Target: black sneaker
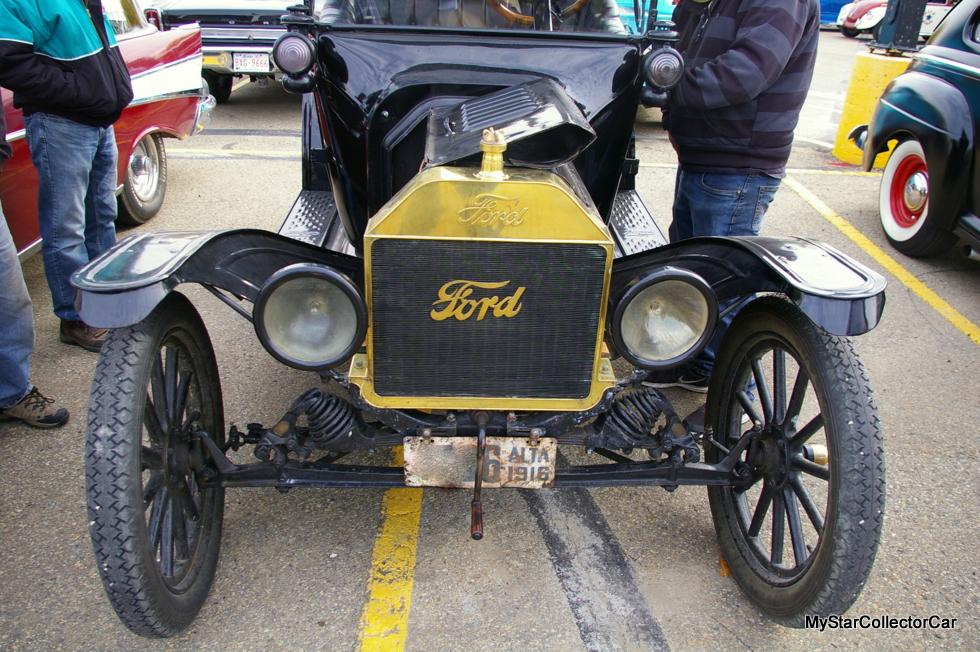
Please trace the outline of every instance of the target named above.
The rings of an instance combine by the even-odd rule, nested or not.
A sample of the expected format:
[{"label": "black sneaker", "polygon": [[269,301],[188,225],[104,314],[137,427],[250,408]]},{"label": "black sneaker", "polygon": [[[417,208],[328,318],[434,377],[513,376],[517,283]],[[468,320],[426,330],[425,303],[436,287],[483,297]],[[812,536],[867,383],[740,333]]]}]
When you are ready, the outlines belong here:
[{"label": "black sneaker", "polygon": [[654,371],[650,373],[643,384],[659,389],[677,387],[690,391],[700,393],[706,393],[708,389],[709,377],[705,375],[688,365],[682,366],[663,371]]},{"label": "black sneaker", "polygon": [[0,411],[0,420],[18,419],[32,426],[42,428],[51,428],[63,426],[69,420],[69,412],[64,408],[60,408],[56,405],[55,400],[44,397],[35,386],[22,400],[13,406]]}]

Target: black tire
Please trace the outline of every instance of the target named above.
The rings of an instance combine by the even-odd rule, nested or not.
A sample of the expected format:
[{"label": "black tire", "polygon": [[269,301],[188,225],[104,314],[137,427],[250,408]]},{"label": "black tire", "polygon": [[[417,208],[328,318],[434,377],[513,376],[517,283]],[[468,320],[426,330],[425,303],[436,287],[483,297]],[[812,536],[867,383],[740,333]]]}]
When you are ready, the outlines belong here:
[{"label": "black tire", "polygon": [[842,34],[846,37],[851,38],[856,38],[860,32],[860,30],[854,28],[850,28],[840,25],[839,29]]},{"label": "black tire", "polygon": [[220,74],[209,71],[204,71],[203,76],[208,85],[210,94],[214,97],[217,104],[222,104],[228,101],[232,93],[232,88],[234,80],[234,76],[229,74]]},{"label": "black tire", "polygon": [[[222,487],[200,487],[201,472],[209,467],[208,456],[199,440],[189,435],[189,430],[200,426],[221,446],[224,430],[222,399],[215,356],[205,328],[196,310],[184,296],[172,292],[139,324],[110,331],[98,359],[89,406],[86,451],[86,486],[90,531],[99,571],[107,596],[120,619],[133,632],[151,638],[177,635],[193,621],[210,591],[218,561],[224,502]],[[196,524],[190,514],[192,509],[200,514]]]},{"label": "black tire", "polygon": [[[867,580],[875,558],[883,523],[885,470],[879,418],[867,376],[849,340],[820,331],[796,306],[776,297],[765,297],[750,304],[737,315],[723,340],[709,386],[705,422],[713,427],[714,439],[729,449],[750,426],[742,426],[744,413],[761,426],[762,440],[742,456],[751,469],[754,484],[746,490],[712,486],[708,491],[711,510],[723,556],[744,593],[774,620],[792,627],[804,627],[807,617],[844,613],[857,598]],[[708,446],[706,459],[717,462],[720,454],[714,446]],[[826,466],[817,463],[826,452]],[[749,388],[750,378],[756,381],[756,389]],[[751,401],[746,392],[758,397]]]},{"label": "black tire", "polygon": [[[879,217],[884,232],[890,244],[905,255],[916,257],[927,257],[943,254],[958,242],[956,235],[935,225],[935,219],[930,216],[928,199],[931,193],[931,183],[923,149],[917,140],[909,139],[898,143],[887,161],[879,190]],[[908,199],[905,190],[913,184],[915,179],[926,187],[924,199]],[[922,192],[918,192],[914,197],[921,197]]]},{"label": "black tire", "polygon": [[136,144],[128,162],[122,191],[118,199],[118,213],[117,222],[123,225],[134,226],[142,224],[155,216],[161,208],[165,197],[167,184],[167,158],[162,136],[158,134],[147,134]]}]

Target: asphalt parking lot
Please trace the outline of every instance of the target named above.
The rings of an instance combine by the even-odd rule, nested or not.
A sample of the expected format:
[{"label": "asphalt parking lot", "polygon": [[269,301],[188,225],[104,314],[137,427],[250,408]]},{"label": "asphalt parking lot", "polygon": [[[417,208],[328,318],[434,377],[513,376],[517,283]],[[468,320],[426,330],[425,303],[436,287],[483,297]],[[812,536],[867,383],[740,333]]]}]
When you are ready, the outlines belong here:
[{"label": "asphalt parking lot", "polygon": [[[794,630],[775,625],[751,605],[722,567],[704,489],[615,488],[534,492],[484,491],[486,539],[470,540],[468,490],[294,490],[285,495],[271,489],[229,489],[217,581],[199,618],[182,636],[160,642],[135,637],[120,624],[105,597],[96,569],[86,522],[83,461],[86,409],[96,355],[60,343],[39,255],[25,262],[24,271],[34,301],[37,341],[32,377],[42,391],[64,403],[73,415],[67,426],[51,432],[0,423],[0,650],[473,650],[851,650],[980,650],[980,585],[973,500],[980,500],[980,263],[951,254],[928,260],[909,259],[889,248],[877,221],[878,176],[841,163],[829,153],[856,41],[825,31],[813,88],[785,181],[764,221],[763,234],[806,236],[829,243],[889,278],[888,303],[880,326],[855,341],[874,388],[884,431],[887,471],[886,521],[870,582],[847,616],[857,619],[849,629]],[[300,188],[299,97],[251,83],[215,111],[210,129],[184,142],[169,141],[168,194],[161,214],[142,229],[191,230],[248,227],[277,230]],[[187,288],[210,330],[219,359],[227,423],[274,422],[318,378],[277,364],[262,348],[249,325],[204,290]],[[638,122],[639,191],[665,230],[673,191],[674,156],[657,122]],[[879,617],[956,619],[954,629],[864,629]],[[697,406],[692,394],[671,392],[680,413]],[[378,555],[387,548],[398,566],[381,568]]]}]

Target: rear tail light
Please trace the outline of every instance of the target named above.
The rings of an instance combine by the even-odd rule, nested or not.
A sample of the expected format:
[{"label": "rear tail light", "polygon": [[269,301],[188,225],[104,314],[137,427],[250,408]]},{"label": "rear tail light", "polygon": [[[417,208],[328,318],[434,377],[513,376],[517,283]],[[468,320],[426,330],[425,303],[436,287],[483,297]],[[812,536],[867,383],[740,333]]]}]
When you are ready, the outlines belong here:
[{"label": "rear tail light", "polygon": [[164,29],[160,11],[156,8],[148,8],[143,12],[148,23],[153,26],[162,31]]}]

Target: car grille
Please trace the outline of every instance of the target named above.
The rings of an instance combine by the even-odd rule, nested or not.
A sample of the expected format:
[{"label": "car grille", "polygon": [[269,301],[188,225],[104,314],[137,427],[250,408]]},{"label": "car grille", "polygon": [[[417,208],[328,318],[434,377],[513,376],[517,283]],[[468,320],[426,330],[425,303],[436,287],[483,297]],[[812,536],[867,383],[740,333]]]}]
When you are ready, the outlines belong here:
[{"label": "car grille", "polygon": [[[380,239],[371,244],[373,373],[375,390],[381,396],[468,397],[583,398],[589,395],[594,372],[596,345],[599,334],[606,255],[604,248],[595,244],[535,243],[504,241],[404,239]],[[461,292],[472,301],[497,296],[502,308],[464,310],[438,321],[431,314],[452,308],[451,301],[438,301],[441,287],[446,293]],[[508,283],[495,289],[477,285]],[[516,295],[518,299],[504,304],[505,297]],[[461,287],[472,282],[469,295]]]}]

